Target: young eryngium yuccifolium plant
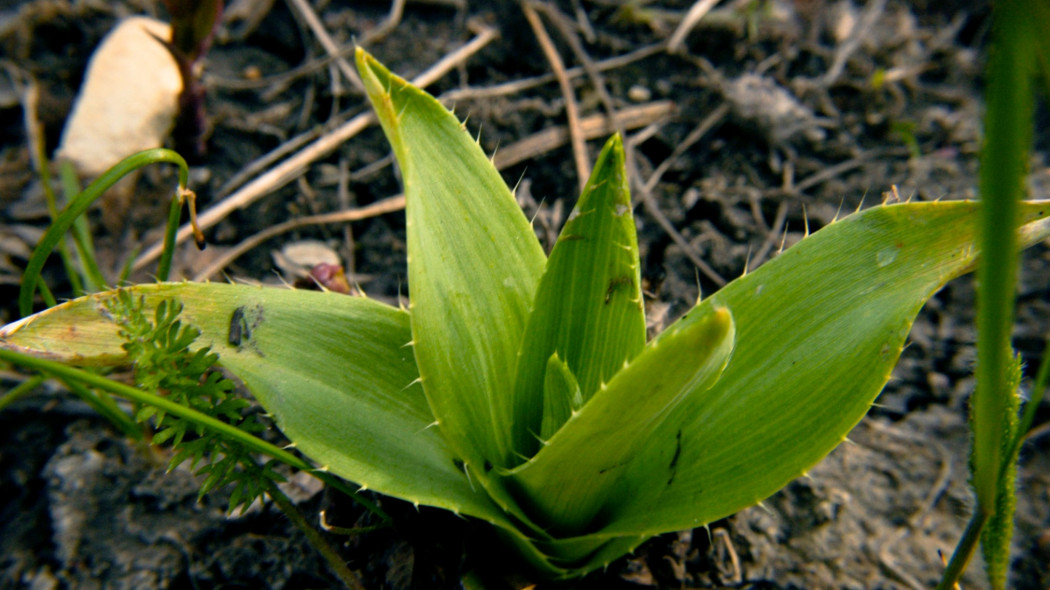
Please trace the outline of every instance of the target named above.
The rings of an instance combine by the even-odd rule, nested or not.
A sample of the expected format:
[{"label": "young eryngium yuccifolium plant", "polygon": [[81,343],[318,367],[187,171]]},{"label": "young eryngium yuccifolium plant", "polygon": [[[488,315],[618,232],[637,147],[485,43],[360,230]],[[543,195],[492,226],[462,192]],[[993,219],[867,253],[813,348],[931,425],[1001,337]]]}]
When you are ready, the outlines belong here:
[{"label": "young eryngium yuccifolium plant", "polygon": [[[803,473],[833,449],[865,414],[890,374],[920,305],[945,282],[971,269],[975,261],[976,205],[963,201],[880,206],[833,223],[700,303],[652,341],[646,342],[636,237],[620,138],[609,140],[598,159],[591,177],[548,259],[502,178],[456,118],[436,100],[391,73],[360,49],[356,64],[401,168],[406,198],[410,307],[402,310],[362,297],[223,284],[159,284],[130,288],[149,305],[173,298],[183,303],[182,321],[200,331],[196,345],[210,347],[221,365],[244,382],[296,446],[320,467],[372,490],[490,522],[541,576],[569,579],[605,565],[655,534],[699,526],[752,505]],[[115,327],[98,308],[101,295],[76,300],[6,327],[0,334],[5,346],[78,363],[120,360]],[[1021,243],[1029,245],[1049,235],[1050,203],[1024,203],[1018,229]],[[70,322],[77,324],[78,339],[68,338]]]}]

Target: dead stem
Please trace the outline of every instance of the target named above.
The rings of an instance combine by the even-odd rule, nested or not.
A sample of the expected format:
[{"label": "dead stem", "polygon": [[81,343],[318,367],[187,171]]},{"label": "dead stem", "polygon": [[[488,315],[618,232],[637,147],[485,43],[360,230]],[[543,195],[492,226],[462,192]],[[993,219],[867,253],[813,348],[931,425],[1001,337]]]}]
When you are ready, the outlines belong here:
[{"label": "dead stem", "polygon": [[368,218],[403,209],[405,204],[404,195],[397,195],[364,207],[331,213],[297,218],[270,227],[244,240],[215,260],[193,277],[193,281],[203,281],[212,277],[239,257],[256,246],[275,236],[303,227],[311,225],[335,223],[344,223]]},{"label": "dead stem", "polygon": [[[469,87],[450,91],[442,95],[443,99],[455,101],[466,99],[482,99],[516,94],[520,92],[545,85],[556,80],[555,76],[551,73],[483,87],[473,88]],[[660,43],[645,46],[625,54],[599,61],[595,63],[597,70],[603,72],[619,68],[647,58],[664,51],[664,44]],[[565,70],[566,76],[570,79],[578,78],[586,73],[583,67],[577,66]]]},{"label": "dead stem", "polygon": [[691,7],[679,25],[669,39],[667,48],[669,53],[676,53],[680,51],[685,39],[691,31],[713,7],[717,4],[719,0],[698,0]]},{"label": "dead stem", "polygon": [[522,5],[522,9],[529,24],[558,81],[564,98],[570,138],[578,177],[578,182],[581,193],[590,175],[590,164],[586,149],[586,144],[580,127],[578,107],[571,82],[566,74],[564,64],[545,29],[530,1],[524,1]]},{"label": "dead stem", "polygon": [[[669,101],[657,101],[641,105],[621,109],[614,120],[603,114],[588,116],[580,121],[580,129],[584,139],[596,139],[610,134],[618,128],[632,129],[646,126],[668,117],[674,110],[674,105]],[[569,128],[562,126],[545,129],[498,150],[493,157],[493,163],[499,170],[547,152],[566,143],[570,137]]]},{"label": "dead stem", "polygon": [[[711,267],[706,263],[670,222],[660,209],[652,195],[652,188],[649,183],[641,184],[641,173],[637,165],[633,142],[626,141],[627,146],[625,162],[629,177],[634,179],[632,184],[649,214],[654,217],[664,230],[698,268],[701,272],[720,287],[727,282]],[[604,82],[603,78],[577,36],[565,23],[563,15],[551,6],[543,4],[536,4],[544,7],[553,22],[561,24],[559,29],[588,74],[603,106],[613,121],[617,120],[615,116],[615,106]],[[707,118],[700,125],[701,131],[694,140],[695,141],[706,132],[705,123],[710,120],[711,127],[729,111],[726,106],[726,112],[719,114],[718,110]],[[619,126],[616,131],[626,138],[626,130]],[[677,155],[682,154],[676,149]],[[653,180],[652,187],[657,183]]]},{"label": "dead stem", "polygon": [[[359,79],[356,72],[327,31],[316,13],[306,0],[289,0],[292,6],[303,19],[326,52],[331,57],[342,74],[360,94],[364,93],[363,85]],[[403,0],[395,0],[395,5],[399,3],[403,4]]]}]

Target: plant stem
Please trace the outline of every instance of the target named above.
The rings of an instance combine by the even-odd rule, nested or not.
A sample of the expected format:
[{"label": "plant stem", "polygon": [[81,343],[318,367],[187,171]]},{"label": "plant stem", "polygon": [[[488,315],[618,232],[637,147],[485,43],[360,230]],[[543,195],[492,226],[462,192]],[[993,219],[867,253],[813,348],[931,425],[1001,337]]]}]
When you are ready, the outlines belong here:
[{"label": "plant stem", "polygon": [[[78,251],[85,276],[85,289],[90,293],[105,289],[107,284],[97,262],[97,257],[89,227],[85,216],[81,215],[73,222],[72,233]],[[71,200],[82,191],[74,169],[71,163],[63,160],[60,164],[60,176],[64,194]]]},{"label": "plant stem", "polygon": [[957,545],[937,587],[936,590],[953,590],[961,577],[978,546],[982,529],[990,516],[990,512],[982,509],[978,504],[967,526],[962,537]]},{"label": "plant stem", "polygon": [[976,378],[977,385],[973,398],[973,483],[981,509],[990,513],[995,510],[1000,470],[1004,462],[1003,425],[1011,393],[1007,385],[1007,370],[1012,360],[1010,332],[1012,327],[1018,256],[1017,220],[1020,200],[1024,194],[1024,182],[1031,137],[1033,104],[1032,89],[1032,55],[1023,0],[1006,0],[996,6],[993,24],[993,41],[988,66],[987,106],[985,118],[986,138],[982,151],[979,181],[981,200],[979,243],[982,260],[977,269],[978,293],[977,327],[978,331]]},{"label": "plant stem", "polygon": [[45,376],[38,375],[30,378],[16,386],[10,390],[0,398],[0,411],[8,407],[22,398],[28,395],[46,380]]},{"label": "plant stem", "polygon": [[168,281],[169,275],[174,253],[176,233],[179,226],[183,198],[176,196],[172,201],[166,226],[164,241],[164,248],[160,259],[158,263],[157,278],[160,281]]},{"label": "plant stem", "polygon": [[[1008,461],[1017,456],[1025,440],[1029,433],[1037,411],[1043,399],[1050,377],[1050,342],[1045,347],[1044,353],[1040,362],[1040,369],[1032,385],[1030,397],[1026,403],[1016,433],[1006,457]],[[1000,471],[1000,477],[1005,477],[1006,469]]]},{"label": "plant stem", "polygon": [[76,380],[64,379],[64,383],[72,392],[86,402],[98,413],[108,420],[126,436],[132,440],[141,441],[145,438],[141,427],[129,416],[117,406],[110,397],[103,392],[95,393]]},{"label": "plant stem", "polygon": [[355,590],[366,590],[356,573],[349,569],[344,560],[318,530],[311,525],[300,511],[272,480],[267,480],[267,493],[279,508],[306,536],[309,543],[325,558],[332,570],[346,586]]}]

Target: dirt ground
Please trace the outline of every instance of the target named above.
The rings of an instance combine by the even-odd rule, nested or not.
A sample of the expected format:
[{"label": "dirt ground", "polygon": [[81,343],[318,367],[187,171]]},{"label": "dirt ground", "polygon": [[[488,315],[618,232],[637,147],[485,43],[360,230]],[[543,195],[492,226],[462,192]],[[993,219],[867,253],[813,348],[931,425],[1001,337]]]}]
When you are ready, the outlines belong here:
[{"label": "dirt ground", "polygon": [[[868,0],[723,1],[670,52],[669,44],[692,1],[565,0],[537,6],[542,22],[569,72],[591,159],[609,133],[607,108],[633,116],[625,123],[636,169],[632,173],[650,316],[658,330],[719,286],[847,211],[893,198],[923,200],[973,198],[980,136],[981,74],[989,27],[987,2]],[[409,79],[489,30],[499,34],[427,88],[447,99],[495,159],[545,243],[551,244],[579,190],[568,134],[565,96],[518,2],[409,1],[397,23],[388,22],[388,2],[357,2],[232,1],[204,70],[210,128],[206,154],[193,159],[192,185],[207,211],[303,146],[368,110],[363,97],[327,53],[307,18],[312,12],[339,49],[361,43],[394,71]],[[951,553],[974,504],[966,481],[967,413],[974,355],[972,280],[963,277],[937,294],[920,314],[895,375],[867,419],[817,468],[763,503],[704,529],[660,536],[580,584],[584,588],[925,588],[937,583],[941,552]],[[298,530],[273,506],[256,506],[243,515],[228,516],[221,492],[197,501],[198,482],[185,468],[164,474],[165,457],[130,445],[82,403],[51,385],[0,413],[0,588],[326,588],[340,585]],[[381,130],[371,125],[211,227],[204,253],[187,244],[179,252],[177,274],[276,283],[294,279],[295,245],[320,241],[370,296],[395,301],[406,278],[404,216],[397,211],[340,223],[301,225],[262,242],[218,269],[213,266],[246,238],[289,219],[366,208],[400,192]],[[20,271],[47,222],[40,181],[31,168],[25,121],[28,111],[44,126],[46,149],[54,150],[80,84],[89,54],[119,18],[134,14],[165,15],[158,1],[0,0],[0,321],[12,321]],[[442,512],[377,498],[395,517],[396,527],[331,539],[368,588],[456,588],[463,568],[482,562],[512,568],[490,544],[486,528]],[[1050,589],[1050,436],[1031,439],[1022,452],[1012,588]],[[130,252],[155,244],[166,214],[174,172],[159,165],[141,174],[131,201],[112,200],[91,215],[103,268],[115,278]],[[1050,250],[1044,243],[1025,254],[1015,338],[1029,377],[1036,373],[1050,327]],[[371,524],[362,509],[298,476],[288,487],[302,510],[344,527]],[[1046,108],[1039,111],[1030,185],[1034,197],[1050,198]],[[44,274],[57,294],[70,292],[54,260]],[[975,563],[962,584],[967,589],[987,586]],[[1050,405],[1044,402],[1035,424],[1050,420]],[[39,91],[27,107],[27,80]],[[21,378],[6,370],[4,390]],[[148,264],[134,278],[150,281]]]}]

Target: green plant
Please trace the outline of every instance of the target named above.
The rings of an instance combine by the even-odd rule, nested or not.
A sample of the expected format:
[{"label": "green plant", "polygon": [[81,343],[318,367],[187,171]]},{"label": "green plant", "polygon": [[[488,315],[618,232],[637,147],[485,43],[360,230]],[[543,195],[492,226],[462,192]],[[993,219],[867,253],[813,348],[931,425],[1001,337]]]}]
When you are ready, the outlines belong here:
[{"label": "green plant", "polygon": [[978,242],[986,258],[978,270],[978,342],[976,376],[977,386],[971,401],[971,425],[973,432],[970,466],[972,486],[978,503],[938,587],[943,590],[953,588],[980,542],[988,576],[992,588],[1005,588],[1009,571],[1017,479],[1016,470],[1019,452],[1032,424],[1050,378],[1050,347],[1044,353],[1040,370],[1032,385],[1032,394],[1020,415],[1021,358],[1012,350],[1011,337],[1020,247],[1012,231],[1024,199],[1034,108],[1034,86],[1038,73],[1050,85],[1050,42],[1044,32],[1050,25],[1050,7],[1044,1],[1006,0],[995,5],[992,18],[992,41],[987,67],[985,138],[981,159],[980,190],[982,201]]},{"label": "green plant", "polygon": [[[489,521],[529,565],[548,578],[572,578],[603,566],[655,534],[700,526],[758,502],[810,468],[841,442],[866,412],[890,375],[920,305],[948,280],[972,269],[976,259],[977,205],[966,202],[909,203],[869,209],[833,223],[706,299],[647,344],[635,230],[620,138],[611,138],[548,260],[503,180],[459,122],[432,97],[406,83],[359,49],[357,66],[401,168],[407,202],[410,308],[398,309],[369,299],[329,293],[215,284],[158,284],[128,288],[148,309],[170,299],[182,303],[181,321],[200,332],[194,345],[210,347],[220,365],[242,380],[295,445],[321,468],[375,491]],[[117,328],[99,305],[114,294],[100,294],[65,303],[2,329],[3,347],[78,363],[119,363],[125,358]],[[1022,203],[1014,226],[1020,243],[1029,246],[1050,234],[1050,202]],[[74,370],[0,350],[0,357],[72,377]]]}]

